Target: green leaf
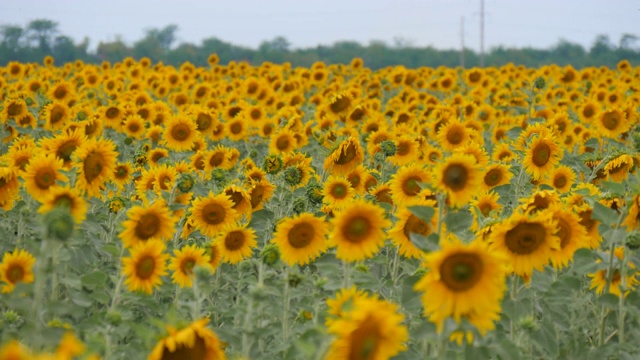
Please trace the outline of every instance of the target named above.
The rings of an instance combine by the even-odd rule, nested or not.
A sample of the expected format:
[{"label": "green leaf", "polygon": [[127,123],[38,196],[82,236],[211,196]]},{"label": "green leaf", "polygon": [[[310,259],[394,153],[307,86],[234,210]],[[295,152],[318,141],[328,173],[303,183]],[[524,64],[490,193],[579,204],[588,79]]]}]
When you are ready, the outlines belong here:
[{"label": "green leaf", "polygon": [[439,235],[435,233],[425,237],[425,236],[415,233],[410,233],[410,241],[417,247],[421,250],[427,252],[437,251],[439,248]]},{"label": "green leaf", "polygon": [[435,209],[433,207],[427,206],[409,206],[408,209],[417,217],[421,220],[425,222],[429,223],[433,217],[435,213]]},{"label": "green leaf", "polygon": [[444,221],[447,227],[447,230],[459,236],[464,232],[468,230],[472,224],[473,220],[472,214],[467,210],[459,210],[450,212],[445,215]]},{"label": "green leaf", "polygon": [[506,132],[505,136],[510,139],[515,139],[519,136],[523,129],[520,127],[512,127],[511,129]]},{"label": "green leaf", "polygon": [[598,202],[593,202],[593,208],[592,217],[597,220],[606,225],[609,226],[616,224],[619,215],[616,211]]},{"label": "green leaf", "polygon": [[625,188],[624,184],[617,182],[606,181],[602,181],[600,184],[603,189],[608,191],[609,192],[614,195],[624,195],[626,191]]},{"label": "green leaf", "polygon": [[599,297],[599,302],[604,305],[613,308],[617,307],[619,301],[618,296],[610,293],[609,294],[605,294]]},{"label": "green leaf", "polygon": [[90,290],[94,290],[95,289],[104,287],[106,283],[107,276],[104,272],[100,271],[95,271],[84,275],[80,278],[82,286]]}]

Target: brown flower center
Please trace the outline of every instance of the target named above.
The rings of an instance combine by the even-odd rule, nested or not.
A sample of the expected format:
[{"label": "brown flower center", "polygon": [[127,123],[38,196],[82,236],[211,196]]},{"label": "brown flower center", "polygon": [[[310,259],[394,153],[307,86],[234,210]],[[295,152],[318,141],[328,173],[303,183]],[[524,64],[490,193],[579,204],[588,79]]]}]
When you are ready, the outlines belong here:
[{"label": "brown flower center", "polygon": [[231,207],[234,208],[234,209],[241,205],[244,200],[244,197],[241,192],[232,190],[225,190],[225,194],[230,197],[230,198],[234,205]]},{"label": "brown flower center", "polygon": [[147,280],[153,275],[155,267],[155,261],[154,257],[150,256],[145,256],[144,258],[140,259],[137,263],[135,268],[137,277],[143,280]]},{"label": "brown flower center", "polygon": [[330,194],[336,199],[341,199],[345,198],[348,192],[348,189],[346,185],[341,183],[339,183],[334,185],[331,189]]},{"label": "brown flower center", "polygon": [[16,116],[22,113],[23,109],[23,105],[20,103],[12,103],[8,106],[7,111],[9,116],[12,117]]},{"label": "brown flower center", "polygon": [[221,223],[225,220],[226,212],[225,208],[221,205],[216,203],[211,203],[204,206],[202,210],[202,219],[208,224],[212,225],[216,225]]},{"label": "brown flower center", "polygon": [[337,114],[345,110],[350,106],[351,102],[350,98],[348,96],[344,95],[343,95],[334,100],[330,105],[330,109],[333,113]]},{"label": "brown flower center", "polygon": [[562,218],[558,218],[557,232],[556,234],[560,239],[560,247],[563,248],[570,243],[572,233],[570,224],[564,219]]},{"label": "brown flower center", "polygon": [[344,236],[349,242],[354,243],[358,243],[366,239],[369,234],[372,230],[372,225],[367,217],[357,216],[348,221],[342,229],[342,231]]},{"label": "brown flower center", "polygon": [[334,162],[339,165],[343,165],[348,163],[350,162],[356,157],[357,153],[356,145],[352,144],[354,143],[349,142],[346,146],[342,147],[342,146],[336,151],[341,151],[339,157]]},{"label": "brown flower center", "polygon": [[449,143],[453,145],[457,145],[461,143],[463,141],[464,137],[464,131],[462,127],[457,126],[452,128],[447,132],[446,138]]},{"label": "brown flower center", "polygon": [[67,194],[62,194],[55,198],[55,206],[57,207],[61,207],[70,209],[73,208],[74,200]]},{"label": "brown flower center", "polygon": [[20,265],[14,264],[15,265],[10,265],[8,269],[6,270],[5,275],[10,284],[14,284],[20,281],[24,278],[25,272],[24,268]]},{"label": "brown flower center", "polygon": [[175,351],[171,352],[166,346],[164,347],[161,359],[165,360],[205,359],[210,357],[205,341],[201,336],[195,334],[195,340],[192,347],[187,343],[176,343]]},{"label": "brown flower center", "polygon": [[289,244],[294,248],[299,249],[304,248],[311,243],[314,237],[315,233],[315,229],[311,224],[303,222],[297,224],[289,231],[287,236]]},{"label": "brown flower center", "polygon": [[540,143],[534,147],[532,151],[532,163],[538,167],[542,167],[547,164],[550,159],[551,153],[551,149],[549,145],[545,143]]},{"label": "brown flower center", "polygon": [[264,196],[265,191],[264,186],[260,185],[256,185],[252,190],[250,195],[250,199],[252,207],[252,208],[256,208],[262,201]]},{"label": "brown flower center", "polygon": [[505,242],[508,249],[512,252],[519,255],[527,255],[536,251],[543,243],[546,236],[546,232],[544,226],[538,223],[526,222],[522,222],[517,225],[506,233]]},{"label": "brown flower center", "polygon": [[160,225],[160,219],[156,214],[148,213],[141,216],[136,225],[134,232],[137,238],[144,240],[147,240],[155,235],[159,231]]},{"label": "brown flower center", "polygon": [[210,128],[213,122],[213,120],[210,115],[202,113],[199,113],[196,119],[197,130],[200,131],[204,131]]},{"label": "brown flower center", "polygon": [[444,171],[443,181],[445,185],[453,191],[456,192],[464,189],[468,181],[468,172],[466,167],[462,164],[458,164],[454,163],[447,166]]},{"label": "brown flower center", "polygon": [[70,140],[65,142],[60,146],[56,152],[56,156],[59,158],[63,159],[64,162],[67,162],[71,161],[71,156],[77,147],[77,145],[75,141]]},{"label": "brown flower center", "polygon": [[230,132],[235,135],[239,134],[242,132],[243,128],[243,126],[241,122],[237,122],[237,121],[230,125]]},{"label": "brown flower center", "polygon": [[209,160],[209,164],[213,167],[219,167],[223,162],[225,158],[225,157],[224,153],[220,151],[217,151],[213,154],[212,154]]},{"label": "brown flower center", "polygon": [[288,136],[284,135],[279,137],[278,138],[276,142],[276,148],[281,151],[284,151],[288,149],[290,145],[290,141]]},{"label": "brown flower center", "polygon": [[180,124],[175,125],[171,130],[171,138],[177,141],[184,141],[188,139],[189,139],[190,133],[191,131],[188,125],[180,123]]},{"label": "brown flower center", "polygon": [[448,256],[443,262],[440,267],[441,280],[447,288],[453,291],[458,292],[466,291],[474,287],[481,279],[483,268],[483,263],[481,259],[478,255],[469,253],[457,253]]},{"label": "brown flower center", "polygon": [[229,232],[225,238],[225,245],[226,249],[233,251],[235,251],[239,250],[243,246],[245,239],[244,234],[240,231],[237,230]]},{"label": "brown flower center", "polygon": [[190,257],[185,259],[180,263],[180,269],[182,273],[187,274],[192,274],[193,272],[193,268],[195,267],[196,263],[195,259]]},{"label": "brown flower center", "polygon": [[429,224],[415,216],[416,215],[411,214],[408,219],[407,219],[403,228],[403,232],[407,239],[410,239],[410,234],[415,233],[420,235],[425,236],[429,235],[430,231]]},{"label": "brown flower center", "polygon": [[36,186],[43,190],[47,190],[50,186],[54,185],[56,178],[56,174],[54,170],[49,168],[40,168],[36,173],[34,178]]},{"label": "brown flower center", "polygon": [[84,175],[87,182],[90,183],[98,177],[99,177],[102,171],[104,164],[104,159],[101,153],[94,151],[87,155],[83,162]]},{"label": "brown flower center", "polygon": [[369,360],[379,358],[379,353],[380,341],[383,336],[381,326],[375,318],[368,316],[349,336],[349,342],[351,345],[349,349],[348,359],[361,360]]},{"label": "brown flower center", "polygon": [[601,120],[602,124],[606,129],[610,130],[614,130],[617,128],[621,121],[620,117],[618,113],[614,111],[610,111],[612,112],[607,112],[603,115]]},{"label": "brown flower center", "polygon": [[402,183],[402,189],[405,194],[409,196],[413,196],[417,195],[420,191],[421,189],[419,184],[422,180],[420,177],[416,176],[412,176],[408,178]]},{"label": "brown flower center", "polygon": [[484,181],[487,186],[492,187],[497,186],[495,185],[499,184],[502,179],[502,173],[503,172],[498,169],[492,169],[486,173],[484,177]]},{"label": "brown flower center", "polygon": [[554,177],[553,182],[553,186],[556,188],[561,189],[567,184],[568,180],[564,174],[556,174]]}]

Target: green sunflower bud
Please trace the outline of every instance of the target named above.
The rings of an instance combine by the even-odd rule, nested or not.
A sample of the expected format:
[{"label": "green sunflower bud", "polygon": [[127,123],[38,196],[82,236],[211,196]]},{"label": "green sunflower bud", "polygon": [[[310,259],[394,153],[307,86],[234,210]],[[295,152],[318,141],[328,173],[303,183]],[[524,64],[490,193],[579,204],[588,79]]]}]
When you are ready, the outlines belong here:
[{"label": "green sunflower bud", "polygon": [[388,157],[390,156],[394,156],[395,155],[397,151],[397,147],[395,143],[393,141],[389,140],[385,140],[380,143],[380,147],[382,151],[383,154]]},{"label": "green sunflower bud", "polygon": [[544,78],[540,77],[537,77],[534,83],[534,88],[538,89],[542,89],[546,86],[546,82]]},{"label": "green sunflower bud", "polygon": [[271,154],[273,155],[269,155],[264,159],[263,166],[263,170],[269,174],[276,174],[280,171],[281,171],[283,166],[283,162],[282,158],[277,155]]},{"label": "green sunflower bud", "polygon": [[119,311],[113,310],[107,312],[106,317],[107,322],[112,325],[116,325],[116,326],[120,324],[122,320],[122,315]]},{"label": "green sunflower bud", "polygon": [[280,254],[277,245],[273,244],[269,244],[264,247],[264,248],[260,253],[260,258],[263,263],[269,266],[273,266],[277,263],[280,258]]},{"label": "green sunflower bud", "polygon": [[635,250],[639,248],[640,248],[640,233],[634,232],[635,233],[630,233],[626,238],[625,243],[627,247],[631,250]]},{"label": "green sunflower bud", "polygon": [[299,184],[301,180],[301,175],[300,170],[296,167],[292,166],[285,169],[284,174],[284,179],[287,184],[291,186],[295,186]]},{"label": "green sunflower bud", "polygon": [[289,285],[290,286],[294,288],[301,284],[303,280],[303,278],[302,274],[298,273],[290,273],[288,276],[287,280]]},{"label": "green sunflower bud", "polygon": [[129,137],[125,138],[124,141],[125,145],[131,145],[133,142],[133,138]]},{"label": "green sunflower bud", "polygon": [[126,203],[124,198],[118,196],[113,198],[109,201],[109,211],[112,213],[117,213],[126,206]]},{"label": "green sunflower bud", "polygon": [[322,196],[323,187],[320,185],[316,183],[311,183],[306,186],[306,193],[307,197],[311,203],[318,205],[318,204],[322,204],[323,200],[323,194]]},{"label": "green sunflower bud", "polygon": [[188,193],[193,187],[195,183],[195,177],[189,173],[182,173],[178,178],[177,182],[177,186],[180,192],[183,193]]},{"label": "green sunflower bud", "polygon": [[294,201],[293,206],[293,211],[297,214],[299,214],[305,212],[306,208],[306,204],[304,199],[302,198],[298,198]]},{"label": "green sunflower bud", "polygon": [[44,221],[48,237],[61,241],[66,241],[72,235],[74,228],[74,220],[68,209],[62,208],[55,208],[44,215]]}]

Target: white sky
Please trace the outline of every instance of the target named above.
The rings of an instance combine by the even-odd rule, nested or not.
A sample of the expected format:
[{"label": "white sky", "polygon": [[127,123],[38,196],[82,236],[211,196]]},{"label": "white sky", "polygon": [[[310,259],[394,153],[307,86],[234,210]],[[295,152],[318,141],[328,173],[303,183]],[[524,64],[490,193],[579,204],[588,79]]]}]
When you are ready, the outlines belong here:
[{"label": "white sky", "polygon": [[[112,0],[108,1],[86,0],[1,0],[0,5],[0,25],[8,24],[25,26],[32,19],[45,18],[59,22],[59,31],[79,42],[86,36],[90,38],[90,48],[95,49],[99,41],[112,41],[119,35],[128,45],[143,37],[145,28],[161,28],[170,24],[178,24],[177,41],[198,44],[205,38],[214,37],[235,44],[256,48],[264,40],[270,40],[277,36],[285,36],[295,48],[314,47],[318,45],[330,45],[339,40],[353,40],[365,45],[372,40],[382,40],[392,45],[394,37],[406,39],[416,46],[433,46],[440,49],[461,48],[461,18],[464,17],[464,41],[467,48],[479,50],[480,0],[212,0]],[[561,38],[590,48],[597,34],[607,34],[615,45],[623,33],[640,35],[640,0],[485,0],[485,50],[498,46],[547,48],[556,44]]]}]

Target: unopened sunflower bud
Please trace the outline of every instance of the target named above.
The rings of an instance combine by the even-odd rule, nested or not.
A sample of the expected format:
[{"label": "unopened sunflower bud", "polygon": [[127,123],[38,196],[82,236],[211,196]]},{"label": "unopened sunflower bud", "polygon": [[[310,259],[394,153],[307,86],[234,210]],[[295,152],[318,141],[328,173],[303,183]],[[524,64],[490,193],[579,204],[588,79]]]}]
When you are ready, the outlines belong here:
[{"label": "unopened sunflower bud", "polygon": [[262,285],[254,285],[249,287],[249,294],[254,300],[259,301],[263,300],[267,298],[267,293],[265,287]]},{"label": "unopened sunflower bud", "polygon": [[294,201],[293,206],[293,211],[297,214],[299,214],[305,212],[306,208],[306,204],[304,199],[302,198],[298,198]]},{"label": "unopened sunflower bud", "polygon": [[260,258],[263,263],[269,266],[273,266],[277,263],[280,258],[280,254],[277,245],[273,244],[269,244],[264,247],[264,248],[260,253]]},{"label": "unopened sunflower bud", "polygon": [[28,97],[26,99],[25,97],[25,102],[27,106],[30,106],[34,104],[34,100]]},{"label": "unopened sunflower bud", "polygon": [[634,232],[635,233],[630,233],[626,238],[625,243],[627,247],[631,250],[635,250],[639,248],[640,248],[640,233]]},{"label": "unopened sunflower bud", "polygon": [[534,83],[534,88],[538,89],[542,89],[546,86],[546,82],[544,78],[540,77],[537,77]]},{"label": "unopened sunflower bud", "polygon": [[72,235],[74,227],[74,220],[68,209],[60,208],[55,208],[44,215],[44,222],[48,237],[61,241],[66,241]]},{"label": "unopened sunflower bud", "polygon": [[112,213],[117,213],[126,206],[126,203],[123,197],[113,197],[109,202],[109,211]]},{"label": "unopened sunflower bud", "polygon": [[269,174],[276,174],[281,170],[283,166],[283,162],[282,158],[277,155],[273,154],[272,155],[268,155],[264,160],[263,165],[263,170]]},{"label": "unopened sunflower bud", "polygon": [[300,171],[297,167],[293,166],[286,168],[284,172],[284,179],[287,184],[291,186],[295,186],[299,184],[301,179],[301,175]]},{"label": "unopened sunflower bud", "polygon": [[307,197],[311,203],[318,205],[318,204],[322,204],[323,200],[323,194],[322,196],[323,187],[320,185],[316,183],[312,183],[306,186],[306,193]]},{"label": "unopened sunflower bud", "polygon": [[21,317],[18,313],[13,310],[8,310],[3,313],[2,314],[2,321],[7,324],[17,324],[21,322]]},{"label": "unopened sunflower bud", "polygon": [[131,145],[133,142],[133,138],[129,137],[125,138],[124,141],[125,145]]},{"label": "unopened sunflower bud", "polygon": [[183,173],[178,177],[177,184],[178,190],[182,193],[188,193],[193,187],[195,183],[195,179],[194,176],[189,173]]},{"label": "unopened sunflower bud", "polygon": [[257,157],[258,153],[255,149],[252,149],[249,153],[249,157],[253,159],[255,159]]},{"label": "unopened sunflower bud", "polygon": [[368,266],[364,264],[360,263],[356,265],[355,265],[354,269],[359,272],[364,273],[368,273],[369,271],[369,266]]},{"label": "unopened sunflower bud", "polygon": [[537,328],[537,324],[535,319],[533,316],[529,315],[522,318],[518,321],[519,326],[524,329],[527,330],[531,331],[536,329]]},{"label": "unopened sunflower bud", "polygon": [[380,143],[380,147],[382,151],[383,154],[388,157],[390,156],[394,156],[395,155],[397,151],[397,147],[395,143],[393,141],[389,140],[385,140]]},{"label": "unopened sunflower bud", "polygon": [[112,325],[118,325],[120,324],[122,320],[122,316],[120,312],[115,310],[112,310],[107,312],[106,317],[107,322]]},{"label": "unopened sunflower bud", "polygon": [[294,288],[298,286],[303,280],[303,276],[301,274],[297,273],[290,273],[287,279],[289,286],[290,286]]}]

